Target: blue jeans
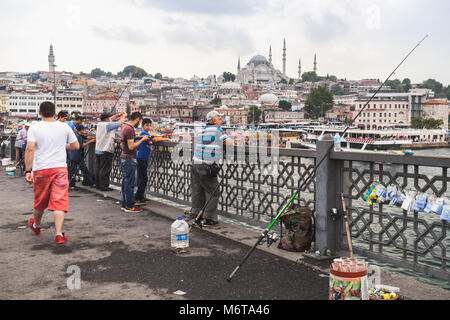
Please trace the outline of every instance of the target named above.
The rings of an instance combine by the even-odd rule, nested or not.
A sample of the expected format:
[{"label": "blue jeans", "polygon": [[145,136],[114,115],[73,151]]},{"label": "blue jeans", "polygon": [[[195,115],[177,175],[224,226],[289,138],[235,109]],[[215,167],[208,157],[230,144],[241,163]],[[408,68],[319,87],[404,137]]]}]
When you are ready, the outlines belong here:
[{"label": "blue jeans", "polygon": [[135,206],[134,189],[136,177],[136,172],[137,164],[136,159],[124,159],[120,158],[120,167],[122,174],[121,196],[122,206],[123,207],[133,208]]},{"label": "blue jeans", "polygon": [[135,199],[140,200],[144,200],[145,198],[145,191],[147,186],[148,178],[147,174],[148,162],[144,160],[137,160],[137,190],[135,195]]}]

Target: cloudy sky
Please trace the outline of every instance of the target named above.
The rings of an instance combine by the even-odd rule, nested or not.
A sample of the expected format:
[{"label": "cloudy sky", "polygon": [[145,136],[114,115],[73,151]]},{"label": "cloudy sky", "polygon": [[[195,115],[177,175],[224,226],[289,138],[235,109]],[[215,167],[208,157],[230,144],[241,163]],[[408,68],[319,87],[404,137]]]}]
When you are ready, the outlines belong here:
[{"label": "cloudy sky", "polygon": [[385,79],[398,63],[426,34],[430,35],[393,77],[401,79],[408,77],[415,83],[431,78],[450,85],[449,59],[450,55],[449,23],[450,0],[282,0],[93,0],[61,1],[1,0],[0,5],[0,71],[27,71],[48,70],[47,58],[50,42],[54,46],[57,70],[77,72],[89,72],[96,67],[116,73],[131,64],[140,66],[152,74],[158,72],[169,76],[190,78],[194,75],[202,77],[227,71],[235,73],[239,55],[243,67],[254,55],[261,54],[268,57],[269,46],[272,45],[273,63],[277,69],[282,69],[282,45],[285,37],[287,48],[287,75],[297,78],[298,62],[301,58],[303,72],[312,71],[314,54],[318,54],[318,75],[332,74],[341,78],[354,79],[372,78]]}]

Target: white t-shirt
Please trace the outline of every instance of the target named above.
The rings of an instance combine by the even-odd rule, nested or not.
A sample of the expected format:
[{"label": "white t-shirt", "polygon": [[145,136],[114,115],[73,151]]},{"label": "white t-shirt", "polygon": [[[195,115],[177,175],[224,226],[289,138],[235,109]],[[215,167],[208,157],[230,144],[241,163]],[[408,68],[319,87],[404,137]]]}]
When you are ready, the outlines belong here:
[{"label": "white t-shirt", "polygon": [[28,131],[27,142],[35,142],[35,149],[32,169],[35,171],[45,169],[67,167],[66,160],[66,144],[69,144],[78,141],[72,129],[65,123],[58,121],[51,122],[49,121],[41,121],[41,122],[31,125]]}]

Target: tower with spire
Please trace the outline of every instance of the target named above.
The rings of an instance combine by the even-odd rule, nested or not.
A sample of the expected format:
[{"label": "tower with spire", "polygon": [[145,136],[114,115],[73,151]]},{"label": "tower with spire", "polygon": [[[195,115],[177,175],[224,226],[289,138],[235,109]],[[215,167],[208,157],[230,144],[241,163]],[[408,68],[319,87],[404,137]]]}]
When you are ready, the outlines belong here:
[{"label": "tower with spire", "polygon": [[317,64],[316,53],[314,56],[314,71],[317,75]]},{"label": "tower with spire", "polygon": [[283,45],[283,75],[286,76],[286,43],[284,38]]},{"label": "tower with spire", "polygon": [[55,73],[55,58],[53,50],[53,47],[51,43],[50,48],[49,54],[48,56],[49,68],[49,72],[53,73],[54,71]]},{"label": "tower with spire", "polygon": [[269,63],[272,64],[272,55],[271,44],[269,47]]},{"label": "tower with spire", "polygon": [[300,81],[301,78],[301,59],[299,59],[298,72],[298,77]]},{"label": "tower with spire", "polygon": [[237,73],[239,73],[241,68],[240,65],[240,55],[238,58]]}]

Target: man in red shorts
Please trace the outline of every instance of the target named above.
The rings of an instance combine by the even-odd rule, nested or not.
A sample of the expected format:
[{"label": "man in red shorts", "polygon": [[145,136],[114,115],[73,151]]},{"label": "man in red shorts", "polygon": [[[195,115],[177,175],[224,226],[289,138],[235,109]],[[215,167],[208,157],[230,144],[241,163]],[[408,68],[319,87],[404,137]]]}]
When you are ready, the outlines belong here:
[{"label": "man in red shorts", "polygon": [[61,244],[67,241],[66,235],[62,232],[65,214],[68,210],[68,192],[69,186],[66,159],[66,150],[75,150],[79,149],[79,143],[74,133],[68,125],[54,119],[55,111],[55,107],[53,103],[47,101],[40,104],[39,114],[42,118],[42,121],[32,125],[29,130],[25,158],[26,174],[25,178],[28,183],[33,184],[34,194],[34,210],[33,212],[34,218],[29,218],[28,225],[35,234],[39,236],[41,230],[40,226],[42,217],[45,209],[53,211],[56,231],[56,244]]}]

